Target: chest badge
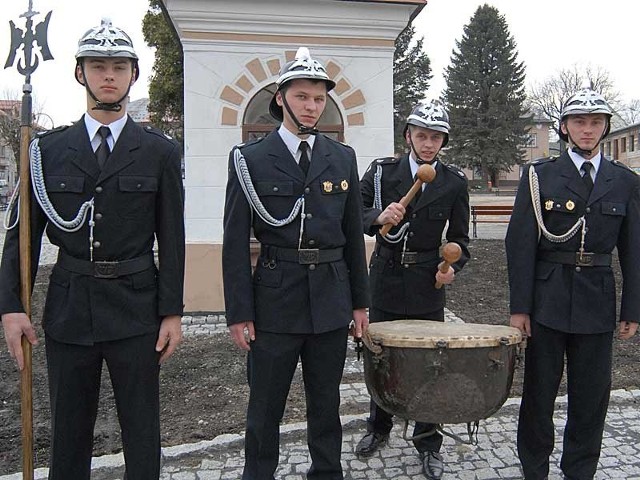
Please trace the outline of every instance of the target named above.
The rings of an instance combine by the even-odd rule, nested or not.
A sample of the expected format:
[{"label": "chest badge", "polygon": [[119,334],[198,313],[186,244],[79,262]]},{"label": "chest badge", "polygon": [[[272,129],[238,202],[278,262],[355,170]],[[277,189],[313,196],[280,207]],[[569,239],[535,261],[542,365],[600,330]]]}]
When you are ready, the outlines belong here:
[{"label": "chest badge", "polygon": [[333,189],[333,183],[330,181],[324,181],[323,184],[323,190],[327,193],[331,193]]},{"label": "chest badge", "polygon": [[545,203],[545,208],[548,212],[549,211],[553,209],[554,201],[552,200],[547,200]]},{"label": "chest badge", "polygon": [[347,191],[349,186],[348,181],[346,180],[342,180],[340,184],[342,191]]},{"label": "chest badge", "polygon": [[573,211],[575,207],[575,203],[571,200],[568,200],[565,205],[566,209],[570,211]]}]

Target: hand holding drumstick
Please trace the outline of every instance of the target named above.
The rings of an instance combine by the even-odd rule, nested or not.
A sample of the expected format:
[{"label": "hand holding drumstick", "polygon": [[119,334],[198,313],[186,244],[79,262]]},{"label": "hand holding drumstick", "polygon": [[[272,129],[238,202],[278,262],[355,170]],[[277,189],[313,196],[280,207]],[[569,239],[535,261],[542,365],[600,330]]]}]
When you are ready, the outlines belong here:
[{"label": "hand holding drumstick", "polygon": [[[408,205],[414,197],[418,191],[422,189],[422,184],[432,182],[435,178],[436,174],[435,170],[431,165],[423,164],[418,167],[416,175],[417,179],[405,196],[399,202],[404,208]],[[383,236],[389,232],[394,225],[393,223],[385,223],[379,233]],[[399,222],[400,218],[393,218]]]},{"label": "hand holding drumstick", "polygon": [[[462,254],[461,248],[458,244],[453,242],[448,242],[443,248],[442,252],[443,260],[438,266],[439,271],[446,274],[453,263],[457,262],[460,258]],[[440,282],[436,280],[435,287],[437,289],[439,289],[444,285]]]}]

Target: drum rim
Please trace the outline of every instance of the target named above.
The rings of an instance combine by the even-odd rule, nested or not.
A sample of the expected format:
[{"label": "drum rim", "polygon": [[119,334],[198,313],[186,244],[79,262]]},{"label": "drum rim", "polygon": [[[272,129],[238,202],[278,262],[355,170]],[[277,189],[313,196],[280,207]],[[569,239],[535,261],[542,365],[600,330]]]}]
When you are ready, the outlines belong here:
[{"label": "drum rim", "polygon": [[[367,332],[368,340],[373,344],[386,347],[431,349],[444,348],[454,348],[458,349],[506,346],[514,345],[523,342],[522,333],[516,328],[503,325],[497,325],[443,322],[427,320],[396,320],[385,322],[378,322],[370,324]],[[411,327],[419,326],[426,322],[426,329],[436,327],[446,330],[448,334],[440,334],[411,337],[405,334],[389,332],[389,330],[394,328],[407,330]],[[494,335],[470,335],[464,332],[460,335],[450,334],[462,325],[466,327],[473,326],[481,326],[486,329],[494,331]]]}]

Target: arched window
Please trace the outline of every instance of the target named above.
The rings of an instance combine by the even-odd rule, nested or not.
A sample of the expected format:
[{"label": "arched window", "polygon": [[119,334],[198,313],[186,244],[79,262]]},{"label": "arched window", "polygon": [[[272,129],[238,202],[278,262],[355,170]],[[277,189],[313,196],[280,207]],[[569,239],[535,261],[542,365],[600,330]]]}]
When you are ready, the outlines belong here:
[{"label": "arched window", "polygon": [[[260,90],[249,102],[244,115],[242,131],[244,142],[254,138],[258,138],[267,135],[280,123],[269,114],[269,104],[275,92],[276,88],[275,83]],[[340,112],[334,100],[329,96],[325,110],[318,125],[318,129],[323,133],[339,141],[344,141],[344,126]]]}]

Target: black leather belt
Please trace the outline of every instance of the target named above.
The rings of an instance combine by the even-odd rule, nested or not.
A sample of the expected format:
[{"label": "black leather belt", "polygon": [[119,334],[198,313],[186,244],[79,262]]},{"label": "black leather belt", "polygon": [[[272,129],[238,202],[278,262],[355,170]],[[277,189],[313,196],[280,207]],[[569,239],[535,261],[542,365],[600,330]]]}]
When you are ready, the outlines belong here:
[{"label": "black leather belt", "polygon": [[298,263],[304,265],[335,262],[344,258],[344,250],[342,247],[331,249],[302,249],[284,248],[266,245],[263,245],[261,249],[261,255],[269,260],[278,260],[288,262]]},{"label": "black leather belt", "polygon": [[582,253],[578,252],[560,252],[540,251],[537,255],[537,260],[568,265],[584,267],[597,267],[602,266],[607,267],[611,266],[612,257],[611,254],[603,254],[587,252]]},{"label": "black leather belt", "polygon": [[60,250],[58,256],[57,263],[60,267],[73,273],[101,278],[110,279],[133,274],[146,270],[154,265],[154,260],[152,254],[147,255],[128,260],[118,261],[91,261],[78,259],[67,254]]},{"label": "black leather belt", "polygon": [[396,262],[404,264],[416,264],[425,262],[435,260],[440,258],[439,250],[419,251],[406,251],[390,249],[380,244],[376,244],[376,247],[374,253],[378,256],[384,259],[389,260],[393,259]]}]

